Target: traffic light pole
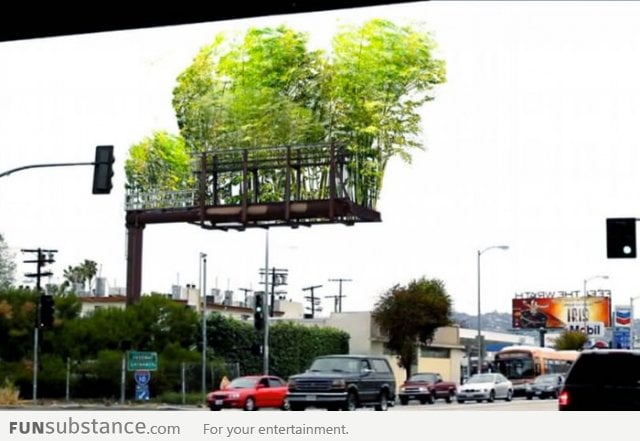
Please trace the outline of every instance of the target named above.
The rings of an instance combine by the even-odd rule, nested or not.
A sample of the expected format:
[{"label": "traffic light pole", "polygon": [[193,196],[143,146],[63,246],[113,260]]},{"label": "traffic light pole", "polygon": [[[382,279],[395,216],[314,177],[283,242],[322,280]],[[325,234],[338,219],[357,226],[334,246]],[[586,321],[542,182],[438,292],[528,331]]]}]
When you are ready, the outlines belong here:
[{"label": "traffic light pole", "polygon": [[0,173],[0,177],[4,177],[16,172],[28,169],[36,168],[55,167],[78,166],[91,165],[95,165],[95,162],[74,162],[70,163],[54,163],[36,164],[24,166],[13,169]]},{"label": "traffic light pole", "polygon": [[[39,370],[39,332],[40,328],[43,324],[43,297],[41,285],[41,277],[52,275],[52,272],[42,272],[41,269],[47,263],[54,263],[53,254],[58,250],[46,250],[40,248],[36,249],[23,249],[22,252],[37,253],[37,258],[34,260],[26,260],[25,263],[36,263],[36,272],[26,274],[27,277],[36,277],[36,290],[39,296],[36,306],[36,314],[34,326],[33,364],[33,380],[32,399],[35,404],[37,400],[38,370]],[[53,312],[49,304],[46,313],[47,317],[51,315],[47,320],[52,319]],[[45,258],[45,253],[48,253],[48,258]]]},{"label": "traffic light pole", "polygon": [[265,279],[265,287],[263,299],[264,311],[264,324],[263,357],[263,375],[269,375],[269,325],[270,323],[268,311],[270,311],[269,300],[269,258],[269,231],[267,227],[266,231],[265,254],[265,269],[264,273]]},{"label": "traffic light pole", "polygon": [[113,164],[115,160],[113,153],[113,146],[96,146],[95,159],[93,162],[77,162],[55,163],[32,164],[11,169],[0,173],[0,178],[19,171],[36,168],[62,167],[73,166],[83,166],[90,165],[94,166],[93,187],[92,194],[109,194],[112,188]]}]

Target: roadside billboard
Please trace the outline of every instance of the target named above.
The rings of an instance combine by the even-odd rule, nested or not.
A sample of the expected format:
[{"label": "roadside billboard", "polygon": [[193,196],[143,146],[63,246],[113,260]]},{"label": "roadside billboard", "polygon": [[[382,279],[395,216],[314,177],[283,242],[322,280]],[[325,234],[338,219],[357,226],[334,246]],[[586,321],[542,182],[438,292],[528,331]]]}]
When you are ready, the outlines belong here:
[{"label": "roadside billboard", "polygon": [[580,323],[593,322],[602,322],[606,328],[611,326],[611,308],[610,297],[597,296],[595,297],[576,297],[516,298],[512,299],[512,327],[525,329],[554,328],[563,328]]}]

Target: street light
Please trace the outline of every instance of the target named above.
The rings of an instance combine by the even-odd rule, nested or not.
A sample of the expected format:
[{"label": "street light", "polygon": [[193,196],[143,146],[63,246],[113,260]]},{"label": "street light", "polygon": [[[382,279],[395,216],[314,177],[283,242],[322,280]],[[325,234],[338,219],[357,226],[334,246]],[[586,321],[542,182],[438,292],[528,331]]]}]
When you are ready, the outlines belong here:
[{"label": "street light", "polygon": [[587,326],[589,315],[589,311],[587,299],[587,283],[592,280],[597,279],[603,279],[608,280],[610,276],[606,275],[597,275],[589,277],[583,280],[583,291],[584,307],[583,305],[584,313],[583,317],[584,325],[584,332],[587,336]]},{"label": "street light", "polygon": [[201,377],[203,401],[206,403],[206,352],[207,346],[206,342],[207,338],[206,319],[206,270],[207,254],[202,252],[199,253],[200,260],[199,264],[200,280],[200,286],[202,301],[202,368]]},{"label": "street light", "polygon": [[482,250],[477,250],[477,273],[478,277],[477,286],[477,297],[478,319],[477,333],[478,347],[478,367],[477,372],[482,373],[483,357],[482,332],[481,329],[481,282],[480,284],[481,276],[480,277],[481,271],[480,259],[482,254],[492,249],[508,250],[510,248],[505,245],[497,245],[488,247]]}]

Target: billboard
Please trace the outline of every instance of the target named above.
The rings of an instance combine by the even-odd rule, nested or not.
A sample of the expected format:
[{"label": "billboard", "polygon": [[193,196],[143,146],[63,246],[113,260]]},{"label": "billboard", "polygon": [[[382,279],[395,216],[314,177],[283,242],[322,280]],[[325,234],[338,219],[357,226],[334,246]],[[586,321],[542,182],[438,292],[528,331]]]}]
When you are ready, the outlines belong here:
[{"label": "billboard", "polygon": [[590,322],[602,322],[606,328],[611,326],[611,308],[610,297],[597,296],[595,297],[550,297],[518,298],[512,299],[512,327],[526,329],[553,328],[565,328],[569,325]]}]

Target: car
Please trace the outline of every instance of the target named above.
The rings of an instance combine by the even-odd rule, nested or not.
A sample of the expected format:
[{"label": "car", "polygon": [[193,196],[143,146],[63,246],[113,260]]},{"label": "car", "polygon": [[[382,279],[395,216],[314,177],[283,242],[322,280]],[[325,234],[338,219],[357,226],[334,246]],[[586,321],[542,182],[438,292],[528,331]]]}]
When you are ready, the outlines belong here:
[{"label": "car", "polygon": [[527,399],[530,400],[536,397],[543,399],[550,397],[555,399],[558,398],[560,391],[564,382],[564,376],[561,374],[544,374],[536,377],[531,383],[527,383],[525,393]]},{"label": "car", "polygon": [[289,404],[286,400],[287,390],[287,383],[282,378],[275,376],[255,375],[253,376],[244,376],[236,378],[229,383],[226,388],[210,392],[207,396],[207,404],[211,411],[218,411],[224,408],[234,408],[243,409],[247,411],[254,411],[260,408],[279,408],[283,410],[287,410]]},{"label": "car", "polygon": [[457,387],[456,383],[443,380],[440,374],[436,373],[426,372],[424,373],[418,373],[414,374],[400,386],[398,397],[401,405],[406,405],[411,400],[417,400],[422,404],[428,403],[431,404],[438,398],[444,398],[449,404],[454,399]]},{"label": "car", "polygon": [[627,349],[594,349],[582,351],[567,373],[558,401],[558,410],[563,411],[583,410],[590,411],[625,411],[640,410],[640,351]]},{"label": "car", "polygon": [[290,411],[302,411],[308,407],[323,408],[330,410],[339,410],[352,411],[362,407],[373,407],[379,411],[386,411],[395,402],[396,386],[395,378],[388,360],[382,356],[357,355],[346,354],[342,355],[328,355],[316,357],[306,372],[289,377],[289,391],[287,395]]},{"label": "car", "polygon": [[478,402],[485,400],[492,403],[495,399],[504,399],[511,402],[513,395],[513,383],[500,373],[480,373],[472,376],[462,385],[458,388],[457,395],[457,403],[463,403],[468,400],[475,400]]}]

